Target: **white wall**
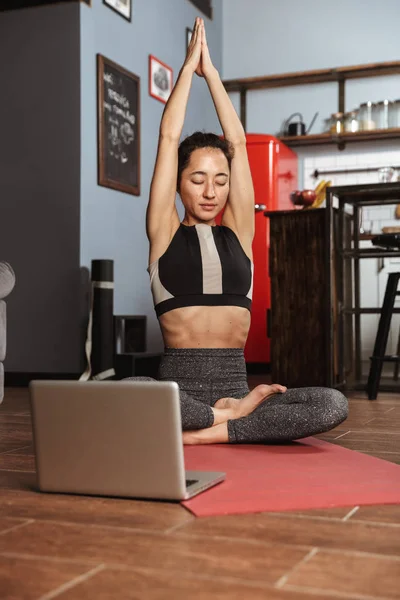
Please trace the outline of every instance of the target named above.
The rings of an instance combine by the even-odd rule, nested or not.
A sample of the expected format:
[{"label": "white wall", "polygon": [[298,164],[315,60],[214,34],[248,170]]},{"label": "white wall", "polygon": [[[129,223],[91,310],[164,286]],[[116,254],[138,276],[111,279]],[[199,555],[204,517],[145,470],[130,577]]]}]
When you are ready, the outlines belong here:
[{"label": "white wall", "polygon": [[[400,39],[398,33],[398,26],[400,19],[400,2],[396,0],[383,0],[376,2],[361,0],[301,0],[246,0],[223,0],[223,79],[230,79],[360,64],[398,60],[400,53]],[[337,110],[337,84],[333,83],[318,84],[247,92],[247,132],[278,134],[281,130],[283,122],[294,112],[300,111],[307,125],[316,111],[320,112],[311,132],[318,133],[324,130],[324,120]],[[346,85],[346,110],[350,110],[367,100],[375,101],[387,98],[400,98],[400,76],[392,76],[349,81]],[[236,107],[239,111],[239,93],[234,93],[232,97]]]},{"label": "white wall", "polygon": [[342,65],[398,60],[400,47],[398,31],[400,8],[399,0],[381,0],[377,2],[359,0],[267,0],[223,0],[223,68],[224,78],[248,77],[302,70],[336,67]]}]

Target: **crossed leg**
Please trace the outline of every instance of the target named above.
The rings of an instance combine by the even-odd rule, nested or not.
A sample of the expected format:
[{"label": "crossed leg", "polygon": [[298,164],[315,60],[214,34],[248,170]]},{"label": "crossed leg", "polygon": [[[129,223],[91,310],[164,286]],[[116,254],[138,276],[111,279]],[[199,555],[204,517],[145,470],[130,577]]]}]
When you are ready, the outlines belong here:
[{"label": "crossed leg", "polygon": [[229,443],[228,421],[233,421],[238,419],[242,419],[248,416],[272,396],[284,393],[287,388],[278,384],[266,385],[268,384],[262,384],[257,386],[247,395],[241,399],[229,398],[221,398],[215,402],[213,409],[222,412],[223,422],[215,422],[212,427],[204,429],[183,432],[183,442],[188,445],[199,444]]},{"label": "crossed leg", "polygon": [[[316,387],[314,388],[305,388],[291,389],[263,400],[247,415],[207,429],[184,432],[183,437],[185,444],[239,443],[273,443],[299,439],[327,431],[334,428],[346,419],[348,415],[348,401],[339,391],[333,389]],[[235,404],[243,400],[229,399]]]},{"label": "crossed leg", "polygon": [[[213,443],[217,441],[223,442],[228,440],[227,422],[230,420],[236,420],[246,417],[268,398],[272,396],[286,391],[286,387],[275,384],[271,385],[259,385],[241,399],[229,398],[222,398],[216,401],[213,407],[193,398],[186,392],[180,389],[179,393],[180,397],[181,413],[184,443],[201,443],[201,442],[190,442],[193,433],[197,431],[212,433],[211,438],[213,442],[209,441],[204,443]],[[157,381],[150,377],[139,376],[124,379],[124,381]],[[214,441],[215,436],[220,439]],[[200,437],[205,439],[207,436]]]},{"label": "crossed leg", "polygon": [[[298,388],[287,390],[284,386],[274,385],[259,385],[241,399],[233,398],[220,398],[211,406],[195,399],[184,390],[180,390],[181,412],[184,444],[247,443],[274,443],[299,439],[332,429],[345,420],[348,415],[348,401],[338,390],[326,388]],[[136,381],[156,381],[151,377],[133,377],[128,379]]]}]

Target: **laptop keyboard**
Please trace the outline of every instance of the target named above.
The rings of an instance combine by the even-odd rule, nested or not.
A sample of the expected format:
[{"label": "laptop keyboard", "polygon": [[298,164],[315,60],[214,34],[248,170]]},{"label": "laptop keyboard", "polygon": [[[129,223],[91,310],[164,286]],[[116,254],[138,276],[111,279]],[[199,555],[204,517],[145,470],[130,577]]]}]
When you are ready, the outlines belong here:
[{"label": "laptop keyboard", "polygon": [[199,480],[188,480],[187,478],[186,483],[186,487],[190,487],[192,485],[199,482],[197,481]]}]

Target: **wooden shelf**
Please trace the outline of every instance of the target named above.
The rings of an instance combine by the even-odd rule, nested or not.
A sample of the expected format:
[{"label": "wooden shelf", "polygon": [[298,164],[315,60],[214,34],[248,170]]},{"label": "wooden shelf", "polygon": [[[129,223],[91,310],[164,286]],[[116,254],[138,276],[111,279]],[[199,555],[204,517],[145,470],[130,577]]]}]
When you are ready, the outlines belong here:
[{"label": "wooden shelf", "polygon": [[400,73],[400,61],[391,61],[393,62],[375,63],[327,69],[314,70],[302,72],[296,72],[247,78],[224,80],[223,83],[228,92],[247,90],[256,90],[313,83],[334,82],[345,79],[351,79],[378,76],[385,76]]},{"label": "wooden shelf", "polygon": [[285,136],[278,138],[289,147],[308,146],[324,144],[342,144],[352,142],[369,141],[373,141],[400,138],[400,128],[392,128],[390,129],[386,129],[366,131],[362,131],[351,133],[344,133],[340,135],[333,135],[329,133],[325,133],[312,135],[296,136]]},{"label": "wooden shelf", "polygon": [[[336,82],[338,87],[338,105],[337,112],[345,112],[345,86],[346,80],[400,74],[400,61],[393,61],[389,62],[374,63],[341,67],[271,75],[257,77],[223,80],[223,84],[227,92],[240,92],[240,118],[245,131],[247,130],[246,124],[247,118],[247,101],[246,96],[248,91],[309,84],[316,84],[330,82]],[[323,143],[332,143],[332,136],[323,133],[324,137],[319,136],[312,144]],[[378,137],[350,138],[345,141],[354,141],[360,139],[372,140],[377,139],[388,139],[388,134]],[[301,138],[297,138],[297,143],[292,145],[307,145],[310,140],[317,136],[307,136],[307,142],[302,142]],[[344,147],[343,141],[339,141],[339,149]],[[390,137],[398,137],[397,134]],[[371,135],[372,132],[365,132]]]}]

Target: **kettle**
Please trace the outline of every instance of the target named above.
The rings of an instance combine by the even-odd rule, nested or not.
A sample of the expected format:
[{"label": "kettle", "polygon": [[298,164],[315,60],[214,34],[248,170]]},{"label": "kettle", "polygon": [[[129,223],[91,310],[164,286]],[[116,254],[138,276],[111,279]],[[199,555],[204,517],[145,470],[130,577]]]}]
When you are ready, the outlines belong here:
[{"label": "kettle", "polygon": [[[308,134],[312,127],[319,113],[315,113],[310,125],[306,131],[306,126],[303,121],[303,117],[301,113],[296,112],[291,115],[284,123],[284,135],[289,136],[300,136]],[[301,119],[300,120],[292,123],[290,121],[297,116]]]}]

